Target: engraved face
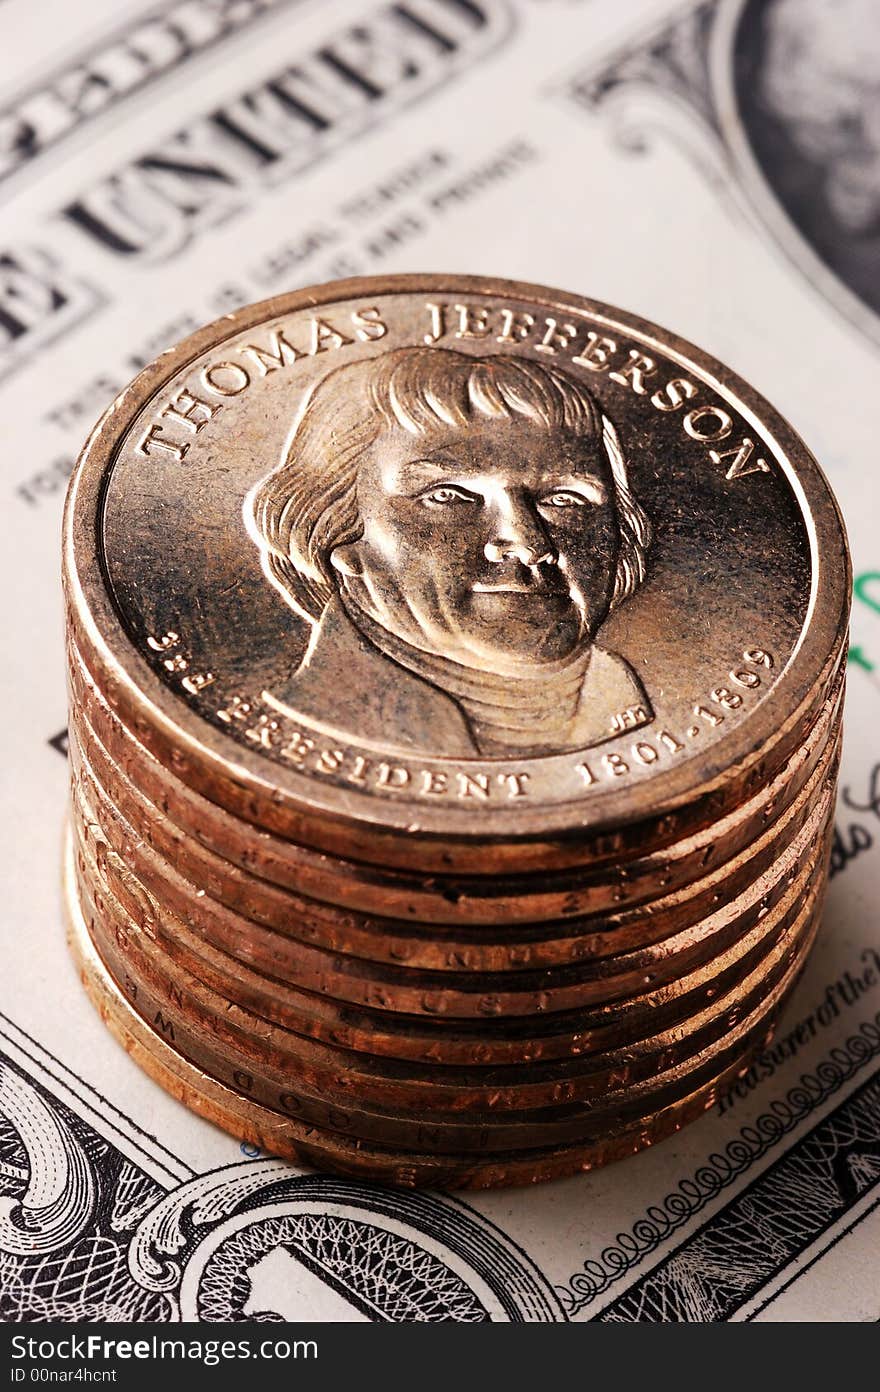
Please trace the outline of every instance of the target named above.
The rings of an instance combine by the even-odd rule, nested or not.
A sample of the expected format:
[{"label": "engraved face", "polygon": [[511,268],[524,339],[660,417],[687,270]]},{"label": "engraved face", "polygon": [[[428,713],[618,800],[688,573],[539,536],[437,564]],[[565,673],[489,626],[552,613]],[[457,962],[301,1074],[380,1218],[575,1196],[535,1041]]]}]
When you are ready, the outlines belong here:
[{"label": "engraved face", "polygon": [[622,722],[635,729],[653,719],[646,694],[624,658],[598,649],[593,640],[612,607],[626,599],[643,579],[651,525],[630,489],[622,448],[614,426],[588,390],[560,370],[513,355],[480,358],[445,348],[402,348],[331,372],[302,404],[281,464],[252,490],[244,514],[268,578],[315,630],[308,652],[289,682],[266,697],[279,713],[293,712],[343,730],[362,725],[370,708],[380,735],[392,708],[400,745],[496,755],[523,748],[536,752],[585,747],[612,737]]},{"label": "engraved face", "polygon": [[590,641],[609,610],[620,542],[613,476],[600,440],[571,433],[551,435],[546,426],[518,417],[470,422],[467,431],[438,422],[415,439],[403,429],[384,430],[359,460],[356,494],[364,533],[358,540],[335,548],[330,557],[344,590],[369,617],[408,643],[471,667],[486,667],[495,672],[564,659]]}]

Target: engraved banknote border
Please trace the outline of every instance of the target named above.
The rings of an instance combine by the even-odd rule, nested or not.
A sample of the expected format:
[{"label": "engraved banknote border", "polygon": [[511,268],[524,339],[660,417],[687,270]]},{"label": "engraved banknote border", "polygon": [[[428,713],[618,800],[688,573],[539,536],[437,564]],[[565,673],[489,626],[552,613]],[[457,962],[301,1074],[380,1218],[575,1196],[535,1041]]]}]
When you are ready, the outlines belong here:
[{"label": "engraved banknote border", "polygon": [[[626,1278],[668,1239],[690,1221],[727,1188],[747,1173],[763,1156],[880,1055],[880,1011],[820,1061],[813,1072],[802,1074],[797,1083],[735,1136],[721,1151],[711,1153],[701,1166],[656,1204],[649,1206],[627,1232],[622,1233],[595,1258],[588,1258],[567,1284],[557,1288],[570,1319],[582,1313],[613,1286]],[[790,1154],[804,1141],[803,1137],[783,1154]]]},{"label": "engraved banknote border", "polygon": [[[261,1156],[197,1173],[5,1016],[0,1016],[0,1311],[6,1320],[35,1317],[68,1320],[203,1318],[202,1276],[218,1248],[241,1236],[272,1225],[301,1218],[331,1229],[335,1223],[367,1232],[361,1258],[349,1259],[349,1282],[328,1270],[308,1247],[298,1253],[303,1265],[372,1319],[395,1319],[362,1296],[364,1287],[392,1287],[394,1253],[412,1262],[416,1290],[425,1285],[423,1272],[433,1270],[439,1283],[424,1318],[470,1322],[475,1318],[516,1322],[565,1322],[566,1316],[553,1287],[524,1249],[499,1226],[457,1197],[411,1192],[323,1174],[301,1173],[286,1162]],[[378,1236],[386,1243],[379,1257],[393,1260],[379,1281],[369,1267]],[[410,1311],[404,1285],[401,1309]]]},{"label": "engraved banknote border", "polygon": [[718,1322],[758,1313],[764,1304],[759,1297],[767,1291],[771,1300],[779,1291],[779,1277],[803,1274],[797,1263],[856,1208],[864,1208],[880,1184],[880,1070],[874,1073],[725,1205],[595,1317],[601,1322]]}]

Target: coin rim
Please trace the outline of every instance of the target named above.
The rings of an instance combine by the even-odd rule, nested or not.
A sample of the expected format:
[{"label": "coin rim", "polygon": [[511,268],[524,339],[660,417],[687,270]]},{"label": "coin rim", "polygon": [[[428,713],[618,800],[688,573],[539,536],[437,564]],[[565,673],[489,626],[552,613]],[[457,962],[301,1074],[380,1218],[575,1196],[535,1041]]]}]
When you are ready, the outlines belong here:
[{"label": "coin rim", "polygon": [[[93,947],[76,897],[72,859],[66,842],[63,865],[64,903],[68,943],[83,986],[103,1023],[137,1065],[171,1097],[239,1139],[247,1139],[268,1152],[305,1165],[405,1187],[489,1189],[546,1181],[592,1170],[635,1153],[671,1135],[712,1106],[720,1093],[746,1072],[751,1062],[773,1037],[781,1013],[801,975],[792,978],[742,1055],[687,1097],[605,1142],[547,1150],[515,1159],[499,1157],[485,1164],[471,1156],[453,1157],[419,1156],[352,1142],[254,1104],[194,1066],[150,1030],[119,989]],[[817,903],[817,916],[821,917],[822,903]]]},{"label": "coin rim", "polygon": [[[77,781],[71,797],[71,816],[94,821],[106,842],[142,886],[174,918],[188,923],[199,935],[215,943],[226,935],[242,944],[276,942],[291,961],[301,952],[377,973],[389,973],[396,982],[408,974],[440,991],[440,982],[478,981],[488,995],[506,983],[557,984],[579,980],[611,983],[618,975],[664,979],[671,966],[670,955],[697,958],[709,924],[713,941],[733,930],[733,921],[761,886],[775,885],[794,846],[816,829],[820,810],[833,801],[839,766],[839,739],[828,746],[826,758],[783,815],[782,825],[768,829],[769,845],[759,867],[753,865],[753,845],[740,854],[741,867],[734,883],[722,882],[716,901],[694,913],[687,905],[658,923],[654,901],[628,908],[624,925],[614,924],[611,915],[597,915],[591,928],[588,920],[559,922],[577,938],[590,934],[602,939],[602,950],[534,962],[499,961],[496,965],[451,965],[384,954],[360,942],[356,951],[345,940],[344,924],[332,938],[323,932],[306,933],[297,921],[284,920],[284,890],[271,914],[252,914],[245,905],[231,903],[155,844],[148,828],[135,829],[115,808],[105,789],[90,776],[83,777],[81,752],[77,752]],[[530,925],[519,924],[498,948],[531,945],[521,932]],[[452,945],[462,953],[479,946],[463,936]],[[377,923],[374,937],[383,936]],[[271,974],[280,975],[280,962]]]},{"label": "coin rim", "polygon": [[[344,1008],[348,1003],[357,1009],[372,1008],[406,1020],[442,1020],[454,1031],[459,1021],[483,1022],[487,1033],[498,1032],[508,1020],[552,1022],[555,1016],[591,1015],[591,1026],[627,1019],[652,1019],[657,1013],[690,1016],[702,991],[714,989],[719,971],[735,976],[743,955],[759,954],[760,945],[792,905],[804,882],[817,872],[824,854],[825,830],[833,818],[833,799],[830,787],[823,796],[822,820],[814,854],[802,847],[793,871],[794,883],[779,880],[779,892],[769,912],[763,915],[763,886],[758,882],[744,891],[737,912],[741,931],[713,946],[708,956],[690,961],[671,975],[653,972],[648,968],[594,978],[554,981],[553,971],[535,973],[541,984],[523,985],[520,973],[493,973],[493,982],[475,986],[473,972],[443,973],[441,981],[425,980],[442,974],[402,967],[392,977],[387,966],[294,944],[290,972],[275,974],[297,991],[325,994]],[[76,850],[90,873],[83,872],[86,889],[118,899],[118,891],[98,873],[98,850],[81,807],[75,807],[70,817],[76,828]],[[162,937],[173,938],[180,912],[132,874],[132,878],[146,892],[151,912],[159,916]],[[195,934],[215,946],[219,946],[207,919],[184,919]],[[428,997],[432,1003],[431,1011],[418,1008]]]},{"label": "coin rim", "polygon": [[[370,1055],[339,1044],[329,1044],[272,1022],[231,1001],[168,956],[162,943],[140,930],[115,897],[77,877],[77,891],[95,947],[116,980],[129,978],[139,989],[134,1004],[139,1013],[161,1011],[164,1018],[225,1067],[273,1078],[274,1086],[320,1105],[419,1124],[489,1126],[556,1121],[577,1125],[606,1117],[610,1121],[660,1088],[675,1087],[710,1054],[722,1051],[747,1019],[758,1015],[797,960],[805,960],[821,921],[816,912],[824,894],[830,835],[825,836],[819,853],[770,932],[759,943],[744,975],[721,990],[708,989],[705,1000],[684,1019],[668,1021],[636,1040],[568,1059],[516,1066],[424,1064]],[[639,1070],[635,1080],[627,1072],[630,1057]]]},{"label": "coin rim", "polygon": [[[297,986],[291,981],[235,954],[180,919],[150,896],[150,914],[157,910],[151,930],[143,929],[116,884],[98,876],[80,889],[80,894],[98,894],[103,902],[102,914],[123,926],[124,935],[148,936],[167,959],[169,970],[182,982],[192,978],[261,1021],[327,1045],[419,1067],[488,1068],[527,1067],[539,1074],[547,1064],[569,1063],[630,1046],[636,1048],[653,1035],[674,1028],[688,1031],[691,1018],[704,1012],[711,1002],[699,996],[707,984],[718,995],[712,972],[722,957],[729,956],[731,943],[723,939],[700,964],[687,963],[679,975],[701,975],[683,999],[670,998],[633,1016],[627,996],[615,990],[610,1001],[594,1003],[539,1017],[506,1016],[502,1019],[449,1019],[439,1022],[446,1028],[431,1030],[437,1020],[363,1006]],[[768,888],[767,915],[779,920],[798,910],[796,897],[786,909],[782,907],[794,883],[796,895],[807,895],[826,871],[833,810],[829,804],[813,839],[814,851],[803,850],[789,874]],[[78,812],[71,817],[77,856],[84,856],[80,874],[96,875],[97,863],[81,845]],[[745,913],[740,915],[740,928],[746,937],[755,933],[759,918],[744,925]],[[530,1035],[508,1033],[508,1027],[530,1022]],[[605,1022],[591,1018],[610,1007],[611,1013]],[[772,921],[768,933],[786,931]],[[377,1033],[382,1037],[382,1048],[375,1047]],[[480,1048],[486,1050],[484,1057],[472,1057]],[[765,906],[763,896],[756,910],[761,913]],[[665,983],[653,981],[655,990]]]}]

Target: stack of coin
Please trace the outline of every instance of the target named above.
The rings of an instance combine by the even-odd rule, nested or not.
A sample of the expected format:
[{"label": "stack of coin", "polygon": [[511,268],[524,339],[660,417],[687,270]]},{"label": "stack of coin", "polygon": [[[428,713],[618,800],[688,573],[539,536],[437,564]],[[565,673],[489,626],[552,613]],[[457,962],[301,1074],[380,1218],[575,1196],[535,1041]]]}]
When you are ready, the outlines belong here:
[{"label": "stack of coin", "polygon": [[410,276],[337,282],[249,307],[199,332],[159,359],[118,398],[91,435],[69,489],[64,538],[72,789],[66,888],[71,941],[86,986],[113,1031],[148,1072],[195,1110],[271,1152],[326,1168],[410,1185],[483,1186],[539,1180],[597,1166],[658,1140],[708,1108],[765,1044],[816,934],[827,875],[840,738],[850,574],[843,524],[822,473],[792,429],[746,384],[690,344],[618,310],[537,286],[467,277]]}]

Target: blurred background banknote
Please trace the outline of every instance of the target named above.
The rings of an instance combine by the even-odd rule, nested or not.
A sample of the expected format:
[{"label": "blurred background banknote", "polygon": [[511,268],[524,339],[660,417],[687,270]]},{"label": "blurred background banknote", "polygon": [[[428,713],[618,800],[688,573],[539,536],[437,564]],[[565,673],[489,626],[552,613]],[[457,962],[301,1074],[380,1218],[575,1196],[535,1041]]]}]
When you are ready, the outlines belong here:
[{"label": "blurred background banknote", "polygon": [[[880,554],[874,406],[880,314],[880,14],[872,0],[705,0],[698,4],[553,0],[172,0],[151,4],[100,0],[74,7],[3,0],[0,120],[0,390],[4,425],[2,769],[5,944],[0,1026],[0,1310],[5,1320],[319,1319],[561,1321],[876,1320],[880,1189],[880,732]],[[191,1115],[148,1080],[109,1037],[81,990],[64,945],[58,876],[67,778],[58,526],[66,481],[83,438],[113,395],[164,347],[236,305],[337,276],[415,270],[484,273],[562,286],[669,325],[739,371],[791,419],[827,472],[847,517],[856,578],[841,794],[824,931],[772,1044],[726,1098],[679,1136],[610,1169],[541,1187],[460,1198],[412,1193],[309,1173],[255,1152]]]}]

